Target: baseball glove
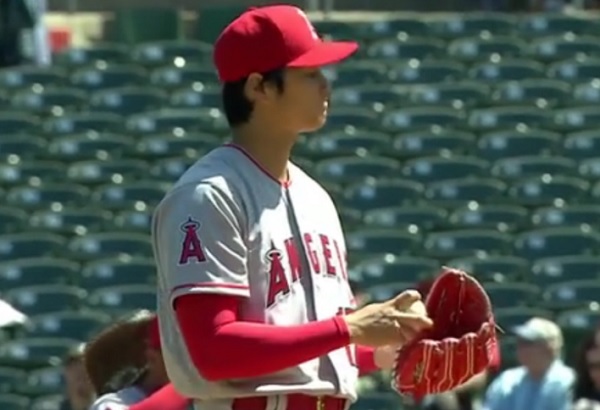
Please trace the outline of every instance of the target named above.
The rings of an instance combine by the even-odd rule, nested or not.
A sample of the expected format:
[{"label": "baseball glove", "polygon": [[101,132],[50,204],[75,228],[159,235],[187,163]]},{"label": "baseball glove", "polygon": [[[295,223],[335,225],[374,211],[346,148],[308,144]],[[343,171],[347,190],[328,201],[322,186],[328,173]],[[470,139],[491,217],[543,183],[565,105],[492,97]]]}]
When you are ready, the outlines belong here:
[{"label": "baseball glove", "polygon": [[496,326],[489,297],[477,280],[463,271],[444,267],[440,276],[435,280],[425,301],[427,313],[434,323],[433,328],[423,332],[414,340],[399,349],[393,371],[392,386],[399,394],[411,396],[418,401],[426,395],[449,391],[464,383],[498,361],[499,350],[496,334]]}]

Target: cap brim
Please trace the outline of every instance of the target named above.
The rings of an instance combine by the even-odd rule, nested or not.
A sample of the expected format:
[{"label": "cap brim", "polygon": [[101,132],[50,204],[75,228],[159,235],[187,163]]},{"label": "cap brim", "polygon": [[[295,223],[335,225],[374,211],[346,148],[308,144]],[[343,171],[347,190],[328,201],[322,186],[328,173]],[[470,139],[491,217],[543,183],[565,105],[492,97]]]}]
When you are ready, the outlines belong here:
[{"label": "cap brim", "polygon": [[529,327],[525,325],[520,325],[522,326],[517,326],[512,328],[512,333],[522,340],[530,341],[532,342],[537,341],[541,339],[539,333]]},{"label": "cap brim", "polygon": [[287,64],[287,67],[302,68],[317,67],[329,65],[337,63],[346,59],[356,52],[359,46],[357,42],[341,42],[325,41],[319,43],[309,51]]}]

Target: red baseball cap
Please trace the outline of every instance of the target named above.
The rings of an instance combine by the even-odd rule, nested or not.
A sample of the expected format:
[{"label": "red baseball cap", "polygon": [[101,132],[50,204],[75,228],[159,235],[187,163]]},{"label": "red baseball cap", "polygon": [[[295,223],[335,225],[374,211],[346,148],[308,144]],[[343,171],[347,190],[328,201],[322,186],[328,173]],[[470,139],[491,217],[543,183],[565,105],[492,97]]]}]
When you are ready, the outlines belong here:
[{"label": "red baseball cap", "polygon": [[221,82],[230,82],[239,80],[253,73],[261,73],[285,67],[318,67],[339,62],[352,55],[358,48],[357,42],[333,42],[321,40],[304,12],[295,6],[287,5],[277,5],[251,8],[242,14],[226,27],[217,40],[214,47],[214,62]]}]

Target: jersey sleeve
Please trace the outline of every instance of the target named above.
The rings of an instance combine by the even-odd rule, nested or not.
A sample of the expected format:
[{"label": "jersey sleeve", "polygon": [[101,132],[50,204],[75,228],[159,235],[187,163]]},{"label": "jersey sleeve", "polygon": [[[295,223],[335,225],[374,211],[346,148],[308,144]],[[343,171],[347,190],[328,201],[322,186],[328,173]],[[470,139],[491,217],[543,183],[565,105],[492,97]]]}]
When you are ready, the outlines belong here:
[{"label": "jersey sleeve", "polygon": [[249,291],[247,271],[247,247],[242,235],[243,214],[240,205],[236,203],[231,194],[210,184],[203,183],[184,186],[168,195],[157,208],[153,219],[152,236],[155,256],[158,266],[160,278],[166,289],[170,290],[171,305],[177,297],[187,294],[198,294],[207,293],[249,297]]},{"label": "jersey sleeve", "polygon": [[100,397],[94,401],[88,410],[128,410],[129,407],[118,395],[110,393],[112,394],[107,394]]}]

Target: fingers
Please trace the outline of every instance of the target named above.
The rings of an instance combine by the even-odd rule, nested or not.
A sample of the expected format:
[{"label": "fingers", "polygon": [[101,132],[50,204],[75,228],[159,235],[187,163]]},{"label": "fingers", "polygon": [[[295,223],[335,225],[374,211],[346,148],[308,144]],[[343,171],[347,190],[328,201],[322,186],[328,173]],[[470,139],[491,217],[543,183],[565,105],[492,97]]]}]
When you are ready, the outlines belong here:
[{"label": "fingers", "polygon": [[414,290],[406,290],[395,297],[392,301],[393,305],[398,309],[404,310],[409,308],[412,304],[422,299],[418,291]]},{"label": "fingers", "polygon": [[398,322],[402,325],[410,328],[417,332],[431,328],[433,325],[433,321],[429,317],[416,314],[408,313],[399,313],[397,317]]}]

